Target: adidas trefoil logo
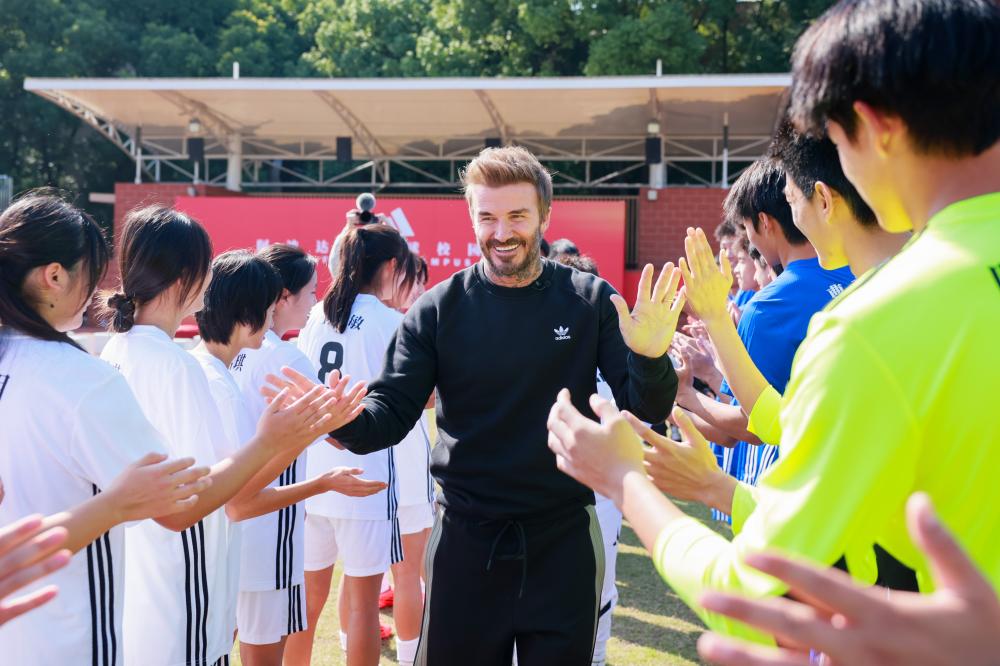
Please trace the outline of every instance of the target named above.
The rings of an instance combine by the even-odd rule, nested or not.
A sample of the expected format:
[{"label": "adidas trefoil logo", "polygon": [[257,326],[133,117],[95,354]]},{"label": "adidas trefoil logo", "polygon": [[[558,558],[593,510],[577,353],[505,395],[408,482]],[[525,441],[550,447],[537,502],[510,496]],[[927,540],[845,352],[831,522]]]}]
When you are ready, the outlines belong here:
[{"label": "adidas trefoil logo", "polygon": [[567,327],[561,326],[554,329],[555,336],[555,340],[559,341],[564,340],[568,340],[572,338],[569,334],[569,328]]}]

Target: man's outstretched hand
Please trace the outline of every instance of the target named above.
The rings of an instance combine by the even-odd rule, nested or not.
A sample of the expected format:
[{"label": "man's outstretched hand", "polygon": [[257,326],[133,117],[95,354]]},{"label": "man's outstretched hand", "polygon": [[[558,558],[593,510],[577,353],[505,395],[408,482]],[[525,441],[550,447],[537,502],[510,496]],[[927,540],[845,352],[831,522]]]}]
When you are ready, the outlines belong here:
[{"label": "man's outstretched hand", "polygon": [[677,295],[681,273],[671,262],[663,266],[654,286],[653,281],[654,268],[650,263],[644,267],[639,282],[635,306],[629,311],[626,301],[619,294],[612,294],[611,299],[618,313],[620,330],[626,344],[634,353],[651,358],[660,358],[665,354],[672,340],[684,303],[684,295]]}]

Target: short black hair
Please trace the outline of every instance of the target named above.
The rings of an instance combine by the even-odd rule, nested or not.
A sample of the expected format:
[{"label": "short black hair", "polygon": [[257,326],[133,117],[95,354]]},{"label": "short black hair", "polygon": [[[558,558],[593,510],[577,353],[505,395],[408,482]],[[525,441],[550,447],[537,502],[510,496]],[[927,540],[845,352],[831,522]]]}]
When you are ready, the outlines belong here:
[{"label": "short black hair", "polygon": [[791,114],[798,129],[815,135],[824,133],[828,119],[840,124],[851,139],[855,137],[857,121],[853,105],[858,100],[902,119],[917,151],[956,157],[980,154],[1000,139],[1000,4],[995,0],[842,0],[828,10],[798,39],[792,59]]},{"label": "short black hair", "polygon": [[579,255],[580,252],[576,244],[572,241],[566,238],[561,238],[550,243],[550,249],[549,256],[554,257],[558,255]]},{"label": "short black hair", "polygon": [[809,200],[813,197],[817,181],[821,181],[834,190],[845,200],[853,216],[862,226],[873,228],[878,226],[875,214],[843,172],[836,147],[828,137],[815,137],[798,132],[787,118],[778,127],[770,148],[770,155],[779,162],[787,177],[791,179]]},{"label": "short black hair", "polygon": [[731,238],[736,236],[738,227],[735,222],[727,218],[718,224],[714,231],[714,235],[717,241],[720,241],[724,238]]},{"label": "short black hair", "polygon": [[268,246],[257,252],[257,256],[264,260],[277,270],[280,276],[283,288],[293,295],[298,294],[311,280],[316,270],[317,259],[296,246],[286,244],[276,243]]},{"label": "short black hair", "polygon": [[577,270],[597,276],[600,276],[597,264],[590,256],[577,254],[561,254],[554,260],[558,263],[568,266]]},{"label": "short black hair", "polygon": [[212,278],[205,293],[203,309],[195,314],[201,338],[208,343],[228,344],[236,326],[243,323],[254,331],[258,331],[266,325],[268,309],[276,302],[281,293],[282,286],[281,279],[276,269],[266,261],[245,250],[236,250],[221,254],[212,263]]},{"label": "short black hair", "polygon": [[754,162],[743,171],[735,182],[727,195],[723,205],[726,216],[731,220],[750,220],[754,229],[759,231],[759,213],[765,213],[778,221],[785,239],[793,245],[801,245],[808,242],[806,238],[793,222],[791,210],[784,194],[785,174],[773,159],[766,158]]}]

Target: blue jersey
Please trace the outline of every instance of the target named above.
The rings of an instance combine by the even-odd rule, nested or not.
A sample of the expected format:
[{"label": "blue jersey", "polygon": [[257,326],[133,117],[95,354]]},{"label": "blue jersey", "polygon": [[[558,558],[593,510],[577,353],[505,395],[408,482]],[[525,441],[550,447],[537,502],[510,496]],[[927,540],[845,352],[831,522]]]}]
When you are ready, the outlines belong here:
[{"label": "blue jersey", "polygon": [[747,303],[758,293],[754,290],[739,290],[732,298],[733,303],[742,310]]},{"label": "blue jersey", "polygon": [[[738,333],[754,363],[771,386],[782,394],[789,378],[793,358],[806,333],[811,317],[845,289],[855,278],[848,267],[831,270],[823,269],[816,258],[792,261],[777,279],[758,292],[745,306],[738,327]],[[778,455],[776,443],[752,445],[740,440],[729,455],[737,472],[733,476],[746,483],[756,485],[760,475],[774,463]],[[728,384],[721,389],[728,393]]]}]

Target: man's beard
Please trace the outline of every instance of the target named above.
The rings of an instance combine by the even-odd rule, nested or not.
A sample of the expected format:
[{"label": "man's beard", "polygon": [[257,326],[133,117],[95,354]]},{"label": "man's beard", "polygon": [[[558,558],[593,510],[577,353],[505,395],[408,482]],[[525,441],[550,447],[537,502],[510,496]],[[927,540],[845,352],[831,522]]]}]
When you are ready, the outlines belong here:
[{"label": "man's beard", "polygon": [[533,276],[536,271],[539,262],[542,233],[539,227],[530,241],[526,242],[517,236],[514,240],[527,248],[527,254],[522,262],[497,262],[493,261],[492,245],[505,245],[510,243],[500,243],[492,240],[485,243],[480,242],[480,249],[488,264],[492,273],[498,277],[520,279],[526,279]]}]

